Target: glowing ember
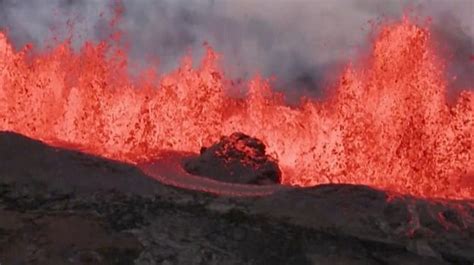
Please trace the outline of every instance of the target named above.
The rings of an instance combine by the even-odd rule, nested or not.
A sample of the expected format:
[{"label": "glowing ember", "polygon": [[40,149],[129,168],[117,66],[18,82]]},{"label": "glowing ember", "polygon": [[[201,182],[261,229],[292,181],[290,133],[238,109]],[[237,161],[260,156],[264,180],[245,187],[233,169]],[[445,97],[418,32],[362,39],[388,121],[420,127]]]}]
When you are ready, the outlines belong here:
[{"label": "glowing ember", "polygon": [[193,70],[190,58],[186,58],[179,69],[158,79],[151,71],[145,71],[137,83],[128,76],[125,55],[105,42],[97,44],[87,43],[79,53],[72,52],[69,42],[62,43],[50,52],[33,54],[28,46],[18,52],[13,50],[6,36],[0,32],[0,130],[10,130],[57,145],[77,148],[95,154],[134,163],[155,157],[162,150],[190,151],[197,152],[203,146],[208,146],[223,136],[238,131],[261,139],[266,145],[270,154],[278,159],[283,172],[282,183],[306,186],[324,183],[352,183],[369,185],[397,192],[429,197],[460,198],[474,198],[473,166],[474,92],[467,90],[460,94],[455,105],[449,107],[445,99],[446,87],[443,77],[443,68],[431,47],[429,31],[405,19],[399,23],[385,25],[375,41],[370,59],[361,69],[348,67],[342,76],[333,96],[325,102],[306,100],[297,109],[285,106],[281,96],[273,93],[267,82],[256,78],[249,83],[249,91],[245,100],[231,98],[227,93],[222,72],[216,65],[217,54],[207,47],[207,55],[199,68]]}]

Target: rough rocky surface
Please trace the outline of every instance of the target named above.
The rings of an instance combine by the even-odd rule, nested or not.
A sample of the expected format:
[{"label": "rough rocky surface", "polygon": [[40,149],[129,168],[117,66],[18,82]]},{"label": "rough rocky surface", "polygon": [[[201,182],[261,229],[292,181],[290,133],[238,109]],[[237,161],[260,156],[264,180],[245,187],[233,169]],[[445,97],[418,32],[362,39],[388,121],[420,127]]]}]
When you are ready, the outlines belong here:
[{"label": "rough rocky surface", "polygon": [[388,198],[386,193],[362,186],[340,185],[328,185],[305,189],[282,189],[265,196],[255,197],[219,196],[167,186],[145,175],[135,167],[71,151],[54,148],[15,134],[0,133],[0,265],[31,264],[137,264],[182,265],[205,264],[300,264],[305,265],[398,264],[474,264],[474,208],[471,202],[455,202],[427,201],[406,197]]},{"label": "rough rocky surface", "polygon": [[207,148],[202,148],[200,155],[196,157],[188,158],[184,165],[186,171],[195,175],[199,175],[226,182],[248,184],[272,184],[280,182],[281,172],[275,159],[266,154],[266,148],[263,142],[256,138],[251,137],[242,133],[234,133],[229,136],[222,137],[220,141]]}]

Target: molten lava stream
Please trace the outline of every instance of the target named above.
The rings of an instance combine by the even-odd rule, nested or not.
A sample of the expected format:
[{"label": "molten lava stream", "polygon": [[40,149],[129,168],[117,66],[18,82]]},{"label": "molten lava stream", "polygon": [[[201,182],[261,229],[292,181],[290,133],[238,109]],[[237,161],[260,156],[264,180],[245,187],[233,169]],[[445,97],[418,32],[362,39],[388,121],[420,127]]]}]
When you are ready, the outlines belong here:
[{"label": "molten lava stream", "polygon": [[324,183],[346,183],[363,184],[405,194],[453,199],[474,199],[474,181],[468,171],[473,169],[473,125],[474,94],[472,90],[462,91],[454,105],[448,106],[445,96],[447,89],[443,74],[443,65],[431,47],[429,30],[405,19],[397,23],[387,24],[381,29],[373,44],[371,56],[363,68],[347,67],[332,97],[322,103],[307,99],[297,109],[284,105],[282,98],[271,90],[267,82],[256,78],[250,82],[247,96],[244,101],[228,96],[222,72],[216,65],[217,56],[210,47],[200,67],[194,69],[189,58],[185,59],[179,69],[158,79],[151,71],[145,71],[139,81],[130,81],[124,54],[108,43],[86,43],[80,52],[73,52],[68,42],[59,44],[51,51],[35,53],[28,47],[15,52],[4,34],[0,34],[0,130],[10,130],[60,146],[72,146],[97,155],[134,163],[152,159],[163,150],[197,152],[201,146],[208,146],[223,136],[238,131],[258,138],[265,142],[271,154],[278,159],[283,172],[282,184],[308,186]]}]

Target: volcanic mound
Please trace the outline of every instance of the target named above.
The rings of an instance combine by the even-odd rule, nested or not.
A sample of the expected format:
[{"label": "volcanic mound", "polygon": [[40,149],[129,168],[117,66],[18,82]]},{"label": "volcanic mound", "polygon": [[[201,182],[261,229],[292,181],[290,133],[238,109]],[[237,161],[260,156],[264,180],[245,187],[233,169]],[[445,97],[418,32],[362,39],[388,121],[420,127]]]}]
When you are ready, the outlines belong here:
[{"label": "volcanic mound", "polygon": [[220,141],[207,148],[202,147],[199,156],[186,159],[183,166],[187,172],[192,174],[211,178],[216,180],[233,183],[248,184],[259,184],[261,185],[279,183],[281,179],[281,172],[277,163],[277,160],[266,153],[266,147],[264,143],[258,139],[239,132],[235,132],[229,136],[222,137]]}]

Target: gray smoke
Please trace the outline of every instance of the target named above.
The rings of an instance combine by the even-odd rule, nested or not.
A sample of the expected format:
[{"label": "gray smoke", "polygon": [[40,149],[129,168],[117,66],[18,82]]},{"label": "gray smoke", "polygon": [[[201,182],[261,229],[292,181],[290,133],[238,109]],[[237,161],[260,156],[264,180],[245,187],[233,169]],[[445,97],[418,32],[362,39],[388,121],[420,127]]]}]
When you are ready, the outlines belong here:
[{"label": "gray smoke", "polygon": [[[416,1],[400,0],[339,0],[190,0],[122,0],[125,15],[118,26],[126,33],[125,42],[130,44],[131,61],[142,65],[150,58],[159,57],[161,71],[167,71],[177,66],[183,55],[190,54],[198,60],[203,53],[203,43],[207,42],[223,55],[222,64],[226,72],[234,78],[248,79],[257,72],[265,76],[276,76],[278,86],[290,91],[305,91],[313,93],[344,64],[367,46],[367,36],[371,28],[368,21],[384,17],[400,17],[406,8],[414,9],[419,15],[432,17],[435,37],[441,41],[440,46],[445,53],[451,56],[454,63],[450,66],[448,74],[459,76],[453,84],[460,87],[474,87],[474,63],[468,58],[474,54],[474,0],[420,0]],[[79,46],[85,39],[103,39],[111,32],[107,22],[111,15],[112,1],[90,0],[0,0],[0,27],[7,30],[17,47],[29,42],[42,46],[53,36],[66,36],[68,21],[75,21],[75,45]]]}]

